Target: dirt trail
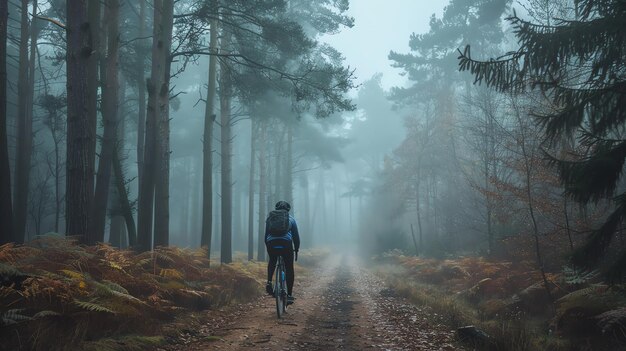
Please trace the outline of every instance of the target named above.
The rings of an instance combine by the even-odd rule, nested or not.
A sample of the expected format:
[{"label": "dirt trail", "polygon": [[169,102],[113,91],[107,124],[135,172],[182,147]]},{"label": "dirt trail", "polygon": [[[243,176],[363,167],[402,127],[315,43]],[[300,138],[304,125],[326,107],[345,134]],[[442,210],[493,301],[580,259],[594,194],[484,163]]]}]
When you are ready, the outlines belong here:
[{"label": "dirt trail", "polygon": [[462,350],[454,343],[454,332],[433,321],[432,314],[423,309],[413,306],[394,294],[379,280],[366,270],[362,269],[354,259],[338,257],[329,261],[327,265],[312,272],[308,281],[299,281],[297,276],[294,291],[296,303],[288,308],[287,315],[279,321],[276,316],[274,299],[265,296],[254,302],[211,313],[211,320],[193,337],[183,344],[167,350],[382,350]]}]

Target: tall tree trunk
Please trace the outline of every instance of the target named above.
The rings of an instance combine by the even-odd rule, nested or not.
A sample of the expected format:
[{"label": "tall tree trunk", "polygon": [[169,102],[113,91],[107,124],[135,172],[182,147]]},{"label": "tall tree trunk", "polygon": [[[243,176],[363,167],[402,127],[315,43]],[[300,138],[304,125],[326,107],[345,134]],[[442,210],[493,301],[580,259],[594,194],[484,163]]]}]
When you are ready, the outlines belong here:
[{"label": "tall tree trunk", "polygon": [[259,205],[258,226],[257,261],[265,261],[265,230],[266,206],[266,148],[267,121],[259,120],[260,125],[259,152]]},{"label": "tall tree trunk", "polygon": [[416,189],[416,212],[418,228],[419,242],[419,249],[422,253],[424,252],[423,239],[423,233],[421,215],[421,211],[420,207],[421,203],[420,196],[420,186],[421,180],[420,176],[421,176],[418,168],[416,184],[415,183]]},{"label": "tall tree trunk", "polygon": [[[55,159],[54,164],[55,201],[55,216],[54,229],[55,233],[59,233],[60,225],[61,210],[62,206],[61,187],[61,179],[60,175],[61,169],[61,162],[60,147],[61,141],[55,126],[54,132],[52,134],[54,145],[54,155]],[[52,123],[56,124],[58,120],[58,116],[54,115],[55,122]]]},{"label": "tall tree trunk", "polygon": [[200,218],[202,211],[202,205],[200,197],[202,190],[202,161],[201,156],[199,157],[194,156],[192,163],[193,167],[193,173],[194,177],[190,186],[192,186],[191,203],[190,228],[192,233],[195,233],[190,238],[190,242],[194,248],[194,246],[200,244],[202,229],[201,218]]},{"label": "tall tree trunk", "polygon": [[534,210],[534,198],[532,192],[533,157],[533,155],[529,153],[526,142],[527,142],[526,128],[522,122],[522,116],[520,115],[519,108],[512,100],[516,118],[518,122],[519,136],[517,141],[519,145],[524,164],[524,181],[526,189],[525,190],[528,203],[528,208],[531,219],[533,231],[535,253],[538,267],[541,274],[545,290],[550,302],[554,302],[554,301],[546,273],[543,259],[541,251],[539,236],[540,236],[538,225]]},{"label": "tall tree trunk", "polygon": [[158,171],[156,161],[158,128],[159,102],[158,95],[161,88],[165,70],[164,63],[160,58],[165,57],[164,49],[162,39],[164,29],[162,25],[163,9],[163,4],[164,0],[154,0],[154,17],[153,34],[151,75],[147,83],[148,97],[146,120],[146,126],[143,171],[142,170],[143,177],[140,182],[139,195],[137,240],[138,240],[137,250],[142,251],[149,251],[152,247],[152,232],[154,203],[155,183],[155,173]]},{"label": "tall tree trunk", "polygon": [[158,98],[159,109],[158,128],[159,134],[157,138],[158,153],[157,156],[157,175],[155,184],[154,223],[154,246],[169,246],[170,224],[170,211],[169,207],[170,191],[170,115],[169,111],[170,93],[170,70],[171,62],[170,53],[172,45],[172,34],[174,22],[174,0],[163,0],[163,16],[162,21],[163,33],[163,37],[161,41],[163,48],[161,60],[164,68],[161,86]]},{"label": "tall tree trunk", "polygon": [[114,247],[121,248],[125,248],[122,242],[126,240],[122,239],[125,235],[125,230],[124,217],[118,216],[113,216],[110,220],[110,228],[109,243]]},{"label": "tall tree trunk", "polygon": [[185,184],[183,191],[182,204],[180,217],[180,221],[179,230],[183,244],[180,245],[190,247],[189,234],[189,214],[191,189],[193,182],[192,183],[191,166],[191,157],[186,157],[182,160],[184,161],[183,165],[185,170],[184,178]]},{"label": "tall tree trunk", "polygon": [[16,240],[14,232],[14,223],[11,192],[11,180],[9,162],[7,132],[7,64],[6,60],[7,54],[7,33],[8,11],[8,1],[0,1],[0,244]]},{"label": "tall tree trunk", "polygon": [[[34,70],[34,48],[36,48],[36,36],[34,26],[29,25],[28,14],[28,0],[21,0],[21,24],[19,53],[18,86],[18,110],[17,139],[15,173],[15,191],[14,195],[15,207],[15,226],[16,242],[23,242],[26,234],[26,228],[28,201],[28,197],[31,163],[33,139],[32,134],[32,96],[34,92],[31,88],[34,83],[34,79],[30,75]],[[31,38],[31,50],[33,50],[29,59],[29,33]],[[32,64],[33,69],[29,69]]]},{"label": "tall tree trunk", "polygon": [[[114,195],[114,199],[110,201],[111,215],[111,223],[109,241],[114,247],[127,248],[126,231],[124,225],[125,221],[121,207],[122,200],[116,188],[117,174],[113,168],[112,173],[113,178],[110,184],[110,191]],[[117,109],[117,113],[119,124],[117,130],[116,144],[113,151],[112,161],[116,152],[124,149],[125,144],[126,114],[125,103],[127,83],[123,76],[120,76],[119,81],[119,89]],[[116,244],[113,240],[117,240]]]},{"label": "tall tree trunk", "polygon": [[[311,232],[310,202],[309,181],[308,176],[303,171],[302,175],[303,179],[303,186],[302,188],[304,193],[303,197],[304,207],[304,225],[303,227],[306,232]],[[352,215],[351,201],[350,203],[350,216]],[[352,222],[352,217],[350,218],[350,226]]]},{"label": "tall tree trunk", "polygon": [[154,241],[155,246],[169,246],[169,183],[170,149],[169,105],[169,89],[171,60],[170,56],[173,26],[173,4],[174,0],[163,0],[162,35],[161,43],[162,47],[161,56],[159,58],[162,62],[164,69],[161,84],[158,95],[158,104],[159,108],[157,121],[158,125],[156,164],[155,196]]},{"label": "tall tree trunk", "polygon": [[273,168],[275,174],[273,178],[274,182],[274,190],[272,198],[274,199],[274,201],[284,200],[283,195],[283,190],[285,186],[283,179],[283,156],[284,134],[284,129],[282,132],[280,129],[281,127],[279,123],[275,127],[277,128],[279,133],[281,136],[279,140],[274,144],[275,156],[275,165]]},{"label": "tall tree trunk", "polygon": [[145,35],[146,15],[146,0],[138,0],[140,5],[139,18],[139,29],[138,36],[143,39],[137,42],[135,48],[138,57],[137,74],[138,104],[137,131],[137,156],[138,178],[138,187],[141,188],[141,183],[143,178],[144,162],[144,155],[146,119],[146,95],[145,66],[145,57],[147,54],[144,48],[143,43]]},{"label": "tall tree trunk", "polygon": [[[95,122],[90,120],[90,104],[88,98],[92,97],[88,92],[87,66],[90,59],[95,59],[92,53],[93,44],[91,34],[98,30],[87,19],[87,1],[83,0],[67,1],[67,22],[66,26],[67,34],[66,66],[67,70],[67,113],[66,202],[66,232],[70,235],[79,235],[83,243],[90,243],[94,242],[89,235],[88,226],[93,195],[94,173]],[[89,4],[99,3],[96,1]]]},{"label": "tall tree trunk", "polygon": [[[221,222],[222,229],[221,236],[221,263],[232,263],[232,197],[233,193],[232,180],[232,140],[231,115],[232,85],[229,68],[225,63],[220,65],[220,107],[221,135],[220,139],[221,143]],[[225,32],[221,41],[221,46],[222,52],[227,53],[230,47],[231,33]]]},{"label": "tall tree trunk", "polygon": [[[204,119],[203,153],[202,174],[202,216],[201,239],[201,246],[207,246],[207,253],[209,260],[211,255],[212,234],[213,226],[213,164],[212,157],[213,131],[215,118],[214,109],[217,80],[216,74],[217,64],[217,59],[216,55],[218,50],[217,45],[218,32],[217,23],[217,18],[213,18],[210,24],[210,36],[209,49],[211,53],[209,60],[208,85],[207,96]],[[217,0],[212,0],[211,4],[215,13],[214,17],[217,17]]]},{"label": "tall tree trunk", "polygon": [[285,175],[284,179],[285,183],[285,197],[286,201],[293,205],[293,155],[293,137],[294,121],[287,121],[287,151],[285,169],[284,171]]},{"label": "tall tree trunk", "polygon": [[119,37],[118,33],[119,21],[119,0],[107,0],[106,5],[107,46],[106,65],[106,71],[103,78],[104,82],[102,98],[102,112],[104,124],[96,182],[90,227],[90,233],[96,242],[104,242],[104,236],[111,176],[112,160],[117,138],[118,114],[118,70]]},{"label": "tall tree trunk", "polygon": [[251,118],[251,129],[250,152],[250,162],[249,185],[248,208],[248,260],[254,260],[254,206],[255,184],[255,170],[256,144],[258,136],[257,134],[258,124],[255,118]]},{"label": "tall tree trunk", "polygon": [[120,155],[121,148],[117,147],[113,156],[113,161],[112,161],[115,185],[119,203],[118,203],[121,213],[124,218],[126,225],[126,230],[128,237],[127,245],[134,248],[138,243],[137,232],[135,222],[127,188]]}]

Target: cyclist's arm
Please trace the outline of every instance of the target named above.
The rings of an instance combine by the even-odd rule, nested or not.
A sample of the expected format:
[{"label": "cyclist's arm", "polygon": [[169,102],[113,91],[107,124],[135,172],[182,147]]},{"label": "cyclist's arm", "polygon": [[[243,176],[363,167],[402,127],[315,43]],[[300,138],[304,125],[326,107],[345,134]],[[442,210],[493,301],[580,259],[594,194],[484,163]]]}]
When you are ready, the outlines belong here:
[{"label": "cyclist's arm", "polygon": [[300,244],[300,240],[299,233],[296,221],[292,217],[291,221],[292,226],[291,230],[294,247],[295,252],[296,251],[299,251]]}]

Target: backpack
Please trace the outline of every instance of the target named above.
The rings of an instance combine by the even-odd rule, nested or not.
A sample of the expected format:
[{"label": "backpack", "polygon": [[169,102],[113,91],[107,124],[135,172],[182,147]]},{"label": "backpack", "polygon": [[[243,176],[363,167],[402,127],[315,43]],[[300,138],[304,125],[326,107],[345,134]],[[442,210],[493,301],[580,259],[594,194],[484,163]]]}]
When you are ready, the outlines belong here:
[{"label": "backpack", "polygon": [[289,220],[289,215],[288,211],[282,210],[274,210],[269,213],[266,221],[268,225],[268,234],[275,235],[282,235],[286,234],[289,230],[290,221]]}]

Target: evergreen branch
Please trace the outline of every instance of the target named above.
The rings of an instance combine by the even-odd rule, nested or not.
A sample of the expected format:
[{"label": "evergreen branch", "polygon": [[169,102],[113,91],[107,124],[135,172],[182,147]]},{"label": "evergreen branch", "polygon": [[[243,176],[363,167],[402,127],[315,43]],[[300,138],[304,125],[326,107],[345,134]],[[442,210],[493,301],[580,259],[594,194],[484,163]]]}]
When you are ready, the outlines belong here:
[{"label": "evergreen branch", "polygon": [[[542,114],[533,113],[533,116],[537,117],[540,125],[545,128],[546,136],[553,141],[563,134],[569,135],[581,127],[586,120],[591,124],[591,133],[598,135],[605,135],[625,121],[620,117],[626,114],[626,95],[622,92],[626,87],[626,82],[618,82],[608,87],[600,89],[581,89],[560,87],[556,88],[552,98],[553,106],[564,106],[554,113]],[[593,118],[585,118],[590,115]]]},{"label": "evergreen branch", "polygon": [[622,141],[618,143],[598,141],[594,147],[592,155],[586,158],[582,161],[566,161],[557,159],[548,155],[549,162],[557,166],[561,181],[565,189],[566,194],[572,197],[573,199],[582,203],[596,202],[613,195],[622,172],[626,155],[626,141]]},{"label": "evergreen branch", "polygon": [[[587,239],[584,245],[577,249],[572,255],[572,262],[579,267],[590,267],[596,264],[606,251],[611,243],[613,237],[626,217],[626,194],[621,194],[616,200],[618,205],[614,212],[610,214],[608,218],[600,228],[592,232]],[[622,274],[621,279],[623,279],[624,269],[626,262],[626,253],[623,254],[621,258],[614,267],[611,274],[615,277],[616,274]]]},{"label": "evergreen branch", "polygon": [[606,274],[608,282],[613,283],[622,283],[626,282],[626,251],[623,251],[620,256],[608,269]]}]

